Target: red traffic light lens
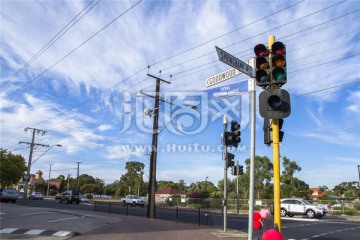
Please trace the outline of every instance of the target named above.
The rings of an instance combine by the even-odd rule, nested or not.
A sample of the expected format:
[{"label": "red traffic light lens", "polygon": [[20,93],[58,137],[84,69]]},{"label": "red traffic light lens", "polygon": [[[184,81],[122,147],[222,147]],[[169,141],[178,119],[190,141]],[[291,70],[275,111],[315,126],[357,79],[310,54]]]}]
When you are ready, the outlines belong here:
[{"label": "red traffic light lens", "polygon": [[263,57],[268,55],[268,51],[266,47],[264,46],[266,45],[261,44],[257,44],[259,45],[256,45],[254,49],[254,54],[255,52],[256,57]]},{"label": "red traffic light lens", "polygon": [[273,44],[271,48],[272,54],[279,54],[284,55],[285,53],[285,45],[281,42],[277,42],[273,43]]}]

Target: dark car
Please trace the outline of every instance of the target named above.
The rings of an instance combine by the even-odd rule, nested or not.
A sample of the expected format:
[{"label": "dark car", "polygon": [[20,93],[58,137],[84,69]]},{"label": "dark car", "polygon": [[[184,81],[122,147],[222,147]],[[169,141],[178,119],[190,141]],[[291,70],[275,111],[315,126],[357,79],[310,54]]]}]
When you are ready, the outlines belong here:
[{"label": "dark car", "polygon": [[10,188],[2,188],[4,189],[0,189],[0,201],[3,202],[10,202],[15,203],[17,201],[19,194],[17,190]]},{"label": "dark car", "polygon": [[79,204],[81,200],[81,195],[79,191],[69,190],[65,192],[60,194],[60,197],[59,202],[62,203],[70,203],[77,202],[75,203]]}]

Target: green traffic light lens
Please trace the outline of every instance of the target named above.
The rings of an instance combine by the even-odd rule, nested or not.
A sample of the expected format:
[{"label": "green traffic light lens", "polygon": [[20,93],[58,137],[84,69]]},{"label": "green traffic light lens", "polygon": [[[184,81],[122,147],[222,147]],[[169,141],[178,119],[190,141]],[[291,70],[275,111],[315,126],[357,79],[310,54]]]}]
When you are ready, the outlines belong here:
[{"label": "green traffic light lens", "polygon": [[282,102],[280,97],[276,95],[273,95],[268,98],[268,106],[273,110],[279,110],[281,106],[281,104]]},{"label": "green traffic light lens", "polygon": [[280,83],[286,82],[286,74],[284,69],[280,67],[279,68],[275,68],[272,73],[274,82],[277,83],[277,82]]}]

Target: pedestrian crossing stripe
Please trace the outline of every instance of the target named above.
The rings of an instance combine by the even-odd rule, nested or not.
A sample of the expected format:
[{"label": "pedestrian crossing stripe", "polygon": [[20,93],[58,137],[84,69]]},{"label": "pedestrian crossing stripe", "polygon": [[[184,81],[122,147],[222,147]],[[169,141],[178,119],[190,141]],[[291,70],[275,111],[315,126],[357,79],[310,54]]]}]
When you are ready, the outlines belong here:
[{"label": "pedestrian crossing stripe", "polygon": [[74,235],[80,235],[80,234],[75,232],[69,231],[55,231],[51,230],[35,229],[28,229],[10,228],[0,228],[0,234],[17,234],[36,235],[40,235],[45,236],[43,235],[59,237],[64,237]]}]

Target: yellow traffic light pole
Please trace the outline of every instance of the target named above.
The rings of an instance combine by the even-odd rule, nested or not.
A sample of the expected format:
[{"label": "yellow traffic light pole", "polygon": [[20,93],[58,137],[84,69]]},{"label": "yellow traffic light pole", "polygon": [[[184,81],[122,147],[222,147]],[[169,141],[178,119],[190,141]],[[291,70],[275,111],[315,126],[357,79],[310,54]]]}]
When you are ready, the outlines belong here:
[{"label": "yellow traffic light pole", "polygon": [[[274,224],[278,229],[281,233],[281,221],[280,208],[281,204],[280,202],[281,198],[280,195],[280,157],[279,134],[279,120],[277,119],[272,119],[272,129],[273,151],[273,161],[274,183]],[[268,39],[268,46],[270,50],[272,48],[271,47],[275,41],[275,36],[269,36]],[[272,54],[270,51],[270,60],[269,62],[270,66],[270,70],[272,70]],[[277,85],[271,85],[271,90],[277,89]],[[272,73],[270,73],[271,79],[271,83],[272,81]]]}]

